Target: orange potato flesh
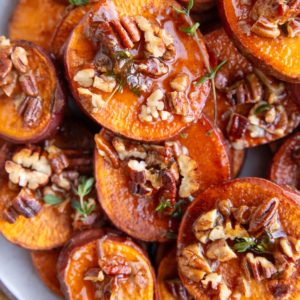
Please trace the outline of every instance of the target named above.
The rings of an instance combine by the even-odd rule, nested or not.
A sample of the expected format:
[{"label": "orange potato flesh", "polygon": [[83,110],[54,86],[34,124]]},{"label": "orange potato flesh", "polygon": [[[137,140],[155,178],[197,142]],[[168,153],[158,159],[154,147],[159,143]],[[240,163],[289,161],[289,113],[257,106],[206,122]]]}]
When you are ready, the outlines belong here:
[{"label": "orange potato flesh", "polygon": [[[53,64],[45,52],[39,47],[27,41],[15,41],[14,45],[22,47],[26,50],[28,58],[29,66],[30,70],[33,70],[40,96],[43,100],[43,109],[40,121],[36,126],[30,127],[24,126],[22,118],[17,111],[16,106],[12,98],[7,96],[4,94],[0,96],[0,135],[5,139],[16,143],[37,142],[55,133],[56,130],[61,121],[65,104],[65,100],[60,86],[55,68]],[[20,86],[17,84],[14,94],[17,95],[21,93]]]},{"label": "orange potato flesh", "polygon": [[293,38],[283,36],[273,39],[258,36],[252,33],[249,35],[241,29],[239,22],[242,20],[249,24],[251,23],[248,13],[255,1],[250,4],[242,1],[224,0],[219,0],[219,10],[226,30],[237,46],[253,63],[266,72],[282,80],[292,82],[300,82],[300,54],[299,50],[300,44],[300,35]]},{"label": "orange potato flesh", "polygon": [[[226,199],[230,199],[235,208],[241,205],[258,206],[263,200],[275,197],[279,198],[278,215],[285,233],[298,239],[300,238],[300,196],[293,191],[281,187],[267,180],[258,178],[241,178],[208,189],[202,194],[197,197],[187,210],[182,220],[178,236],[177,253],[179,253],[184,247],[197,241],[193,233],[192,228],[194,222],[202,213],[213,209],[218,201]],[[222,275],[227,285],[230,289],[234,288],[237,279],[242,276],[241,263],[239,259],[234,259],[221,264],[215,271]],[[266,281],[256,281],[251,278],[250,283],[252,295],[248,298],[243,297],[240,299],[263,300],[274,299],[267,288]],[[186,288],[195,298],[200,300],[211,299],[208,293],[198,284],[191,282],[179,272],[181,278]],[[300,268],[299,260],[296,264],[296,272],[285,283],[293,287],[289,299],[295,300],[300,298],[300,282],[299,278]]]},{"label": "orange potato flesh", "polygon": [[[44,205],[38,215],[29,219],[22,216],[18,217],[17,221],[13,224],[8,223],[0,217],[0,232],[9,241],[22,247],[33,250],[49,250],[61,246],[70,238],[73,231],[71,217],[70,218],[71,211],[70,207],[60,213],[57,206],[48,206]],[[2,182],[0,188],[0,211],[3,211],[7,204],[19,193],[10,189],[9,190],[7,182]]]},{"label": "orange potato flesh", "polygon": [[[171,300],[186,299],[190,299],[188,294],[184,287],[179,288],[179,293],[174,294],[168,287],[166,281],[171,280],[176,280],[180,281],[177,269],[176,258],[176,248],[171,249],[169,247],[169,251],[161,261],[159,265],[157,278],[159,299],[162,300]],[[183,284],[178,282],[179,285]],[[186,298],[183,297],[186,296]]]},{"label": "orange potato flesh", "polygon": [[[203,36],[204,38],[212,58],[218,64],[226,59],[226,64],[222,66],[215,79],[218,80],[218,75],[224,77],[230,86],[231,84],[253,72],[254,67],[237,49],[222,28],[219,28]],[[217,89],[217,122],[224,135],[227,136],[227,126],[230,114],[233,111],[246,116],[253,104],[250,104],[250,108],[247,104],[238,105],[234,107],[227,101],[226,94]],[[281,102],[289,118],[289,123],[287,127],[284,131],[284,135],[286,135],[296,128],[300,121],[299,115],[300,113],[299,107],[295,101],[295,93],[286,84],[287,95]],[[265,131],[265,136],[252,138],[248,129],[242,139],[244,144],[243,146],[247,148],[270,142],[282,137]],[[212,120],[214,111],[213,100],[212,93],[207,100],[204,111]]]},{"label": "orange potato flesh", "polygon": [[57,57],[62,59],[63,57],[64,48],[69,37],[71,33],[74,28],[81,20],[84,16],[93,6],[92,4],[89,4],[85,5],[76,7],[73,9],[68,11],[57,26],[56,25],[56,29],[53,34],[51,44],[51,50],[56,56]]},{"label": "orange potato flesh", "polygon": [[280,147],[276,153],[273,158],[271,167],[270,169],[269,178],[273,181],[281,185],[288,185],[295,188],[300,189],[299,174],[299,167],[297,163],[293,157],[293,152],[299,147],[300,143],[300,133],[296,133],[296,134],[288,138]]},{"label": "orange potato flesh", "polygon": [[[164,121],[160,120],[153,123],[143,122],[138,118],[142,103],[146,99],[144,93],[139,97],[129,90],[127,86],[123,87],[123,93],[117,92],[110,100],[110,93],[100,92],[104,100],[109,99],[109,103],[99,108],[98,112],[93,112],[92,104],[89,98],[80,96],[77,90],[79,86],[77,82],[73,80],[75,74],[86,66],[90,66],[98,49],[95,48],[85,35],[87,25],[89,20],[87,15],[74,30],[66,47],[65,56],[65,62],[67,74],[74,97],[82,109],[86,113],[93,119],[104,127],[112,131],[132,139],[148,141],[160,141],[174,136],[185,128],[188,124],[183,120],[182,116],[174,115],[173,121]],[[201,55],[199,46],[194,38],[187,35],[179,30],[184,24],[188,25],[186,17],[182,15],[177,15],[171,7],[172,3],[176,6],[176,1],[137,1],[131,2],[118,0],[108,1],[102,0],[98,14],[105,10],[110,13],[112,11],[120,16],[137,16],[141,15],[147,18],[153,19],[153,16],[159,16],[160,24],[175,38],[176,56],[175,62],[166,62],[169,67],[169,71],[170,77],[164,76],[157,79],[153,79],[153,83],[161,83],[164,90],[169,90],[170,79],[174,77],[180,72],[184,71],[190,78],[190,82],[197,80],[204,74],[204,63]],[[204,105],[210,89],[210,83],[208,82],[198,87],[191,85],[190,102],[191,110],[197,120],[198,119]],[[200,43],[202,48],[204,47],[201,36],[199,35]],[[205,49],[203,54],[207,56]]]},{"label": "orange potato flesh", "polygon": [[[134,237],[146,241],[165,241],[170,240],[168,236],[170,231],[177,231],[178,224],[178,220],[158,214],[155,210],[158,204],[158,197],[138,197],[133,195],[129,192],[128,185],[127,171],[123,167],[115,168],[95,151],[95,169],[96,187],[98,192],[98,196],[102,207],[113,223],[119,228]],[[225,145],[218,131],[214,129],[206,117],[204,115],[197,123],[185,130],[186,138],[179,136],[173,140],[178,140],[184,146],[188,148],[190,157],[196,161],[198,165],[197,173],[201,191],[205,190],[208,186],[222,182],[230,178],[231,171],[228,157]],[[102,132],[100,136],[105,137],[105,132]]]},{"label": "orange potato flesh", "polygon": [[31,258],[34,266],[43,282],[51,291],[60,296],[62,296],[62,293],[60,289],[60,285],[57,276],[56,266],[58,258],[60,251],[60,249],[54,249],[56,250],[46,251],[35,251],[31,252]]},{"label": "orange potato flesh", "polygon": [[47,50],[50,50],[50,38],[54,31],[58,22],[65,13],[65,10],[68,4],[68,1],[52,0],[20,0],[13,13],[9,26],[9,35],[12,40],[25,40],[33,42]]},{"label": "orange potato flesh", "polygon": [[98,254],[97,243],[101,238],[101,250],[104,257],[109,261],[113,256],[117,255],[125,258],[126,261],[141,264],[146,271],[145,278],[147,281],[147,286],[142,289],[137,285],[131,286],[126,292],[126,280],[123,284],[121,281],[119,287],[123,293],[124,299],[147,299],[151,300],[155,298],[155,285],[154,274],[150,262],[141,249],[130,240],[124,238],[120,238],[114,235],[105,235],[105,231],[101,229],[83,232],[76,236],[66,246],[59,257],[58,266],[59,277],[66,299],[95,299],[95,287],[90,281],[84,280],[84,276],[87,270],[98,266]]}]

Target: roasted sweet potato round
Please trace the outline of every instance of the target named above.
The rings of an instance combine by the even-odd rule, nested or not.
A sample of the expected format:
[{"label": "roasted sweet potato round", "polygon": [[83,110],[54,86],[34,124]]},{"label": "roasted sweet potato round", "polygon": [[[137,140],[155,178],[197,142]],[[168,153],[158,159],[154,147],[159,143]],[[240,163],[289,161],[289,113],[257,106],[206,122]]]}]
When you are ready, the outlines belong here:
[{"label": "roasted sweet potato round", "polygon": [[298,299],[300,294],[299,289],[299,281],[300,263],[299,259],[300,223],[300,195],[290,189],[286,189],[265,179],[253,178],[241,178],[208,189],[196,198],[194,202],[189,206],[182,220],[177,241],[177,258],[180,278],[189,292],[197,299],[211,299],[215,297],[226,299],[239,297],[243,299]]},{"label": "roasted sweet potato round", "polygon": [[241,51],[257,66],[269,74],[274,76],[281,80],[293,82],[300,82],[300,54],[299,49],[300,45],[299,24],[299,18],[296,16],[300,14],[299,4],[297,1],[290,2],[283,7],[280,3],[273,0],[267,1],[261,0],[257,0],[250,3],[243,1],[219,0],[219,9],[225,28]]},{"label": "roasted sweet potato round", "polygon": [[192,196],[205,189],[210,185],[219,183],[230,178],[230,166],[225,144],[218,130],[214,129],[204,115],[198,122],[187,129],[177,137],[163,144],[144,144],[113,136],[104,130],[95,138],[97,146],[95,153],[95,170],[96,186],[101,206],[114,224],[119,228],[135,238],[146,241],[166,241],[172,239],[177,229],[181,213],[191,200]]},{"label": "roasted sweet potato round", "polygon": [[160,300],[188,300],[193,299],[188,293],[184,287],[179,277],[177,269],[176,258],[176,248],[169,248],[168,252],[161,261],[159,265],[157,279],[158,292]]},{"label": "roasted sweet potato round", "polygon": [[60,284],[57,277],[57,272],[56,267],[58,258],[60,251],[60,249],[54,249],[56,250],[42,251],[35,251],[31,252],[31,258],[34,266],[38,274],[43,282],[51,291],[60,296],[62,296],[62,293],[60,289]]},{"label": "roasted sweet potato round", "polygon": [[230,146],[229,147],[229,157],[231,162],[232,174],[233,177],[238,177],[238,176],[242,169],[246,156],[246,150],[237,150]]},{"label": "roasted sweet potato round", "polygon": [[50,50],[51,42],[50,38],[56,28],[57,24],[66,12],[66,9],[68,5],[68,1],[58,0],[20,0],[14,11],[9,24],[9,37],[13,40],[25,40],[33,42],[47,50]]},{"label": "roasted sweet potato round", "polygon": [[[217,2],[218,1],[212,0],[195,0],[194,3],[192,10],[193,13],[199,13],[206,12],[216,6]],[[189,0],[180,0],[181,3],[185,6],[187,6],[189,2]]]},{"label": "roasted sweet potato round", "polygon": [[299,154],[300,148],[300,133],[297,133],[286,140],[280,147],[276,153],[273,158],[269,176],[271,180],[281,185],[288,185],[295,188],[299,190],[300,188],[300,180],[299,176],[300,168],[299,164],[300,160]]},{"label": "roasted sweet potato round", "polygon": [[59,81],[58,75],[52,62],[46,53],[39,47],[27,41],[16,41],[12,42],[4,37],[0,37],[0,56],[1,60],[0,65],[0,135],[5,139],[16,143],[37,142],[54,134],[61,121],[65,104],[65,99]]},{"label": "roasted sweet potato round", "polygon": [[210,89],[210,81],[206,82],[199,87],[195,83],[205,74],[204,56],[207,61],[207,53],[199,32],[196,37],[188,35],[179,28],[184,30],[192,24],[190,18],[184,14],[179,14],[171,7],[179,4],[174,1],[142,1],[133,3],[119,0],[109,1],[102,0],[93,11],[87,15],[73,31],[65,50],[65,65],[72,92],[80,107],[93,119],[106,128],[129,138],[147,141],[160,141],[175,136],[192,122],[199,118]]},{"label": "roasted sweet potato round", "polygon": [[36,250],[46,250],[62,246],[70,237],[74,231],[92,227],[101,219],[101,213],[95,197],[95,192],[92,188],[93,178],[87,179],[92,176],[92,157],[93,141],[88,130],[84,129],[79,122],[75,124],[66,122],[55,139],[45,141],[44,145],[33,145],[11,146],[1,160],[4,170],[1,174],[0,209],[0,231],[8,240],[25,248]]},{"label": "roasted sweet potato round", "polygon": [[[283,137],[289,133],[297,127],[300,121],[300,110],[298,105],[295,100],[295,91],[291,90],[289,85],[263,73],[260,69],[255,68],[237,49],[221,27],[205,35],[205,41],[210,52],[212,60],[216,66],[222,62],[226,62],[217,73],[215,79],[217,91],[217,119],[218,125],[231,144],[236,149],[241,149],[251,147],[270,142]],[[210,96],[203,111],[212,119],[214,111],[212,94]]]},{"label": "roasted sweet potato round", "polygon": [[155,275],[150,262],[142,249],[129,239],[108,232],[104,229],[97,229],[83,232],[73,237],[60,254],[57,266],[58,274],[62,289],[66,299],[129,299],[142,299],[149,300],[156,299]]},{"label": "roasted sweet potato round", "polygon": [[66,43],[72,31],[75,27],[81,21],[84,16],[93,6],[93,4],[88,4],[86,5],[79,6],[73,9],[68,9],[66,13],[56,27],[52,37],[51,46],[51,50],[57,58],[62,59],[65,48]]}]

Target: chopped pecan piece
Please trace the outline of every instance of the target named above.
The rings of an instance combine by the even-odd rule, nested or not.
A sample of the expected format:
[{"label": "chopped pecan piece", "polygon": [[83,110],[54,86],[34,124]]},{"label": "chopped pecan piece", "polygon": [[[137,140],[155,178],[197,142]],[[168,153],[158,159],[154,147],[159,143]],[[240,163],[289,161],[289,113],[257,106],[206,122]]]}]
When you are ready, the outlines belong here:
[{"label": "chopped pecan piece", "polygon": [[104,92],[105,92],[109,93],[113,91],[116,86],[116,80],[115,78],[111,76],[102,75],[100,76],[95,76],[93,84],[93,88],[94,87]]},{"label": "chopped pecan piece", "polygon": [[251,287],[250,282],[245,279],[244,277],[239,277],[241,278],[238,278],[237,290],[241,292],[241,294],[245,296],[247,298],[251,297],[252,292],[251,291]]},{"label": "chopped pecan piece", "polygon": [[209,288],[209,287],[213,289],[217,289],[219,285],[222,281],[222,275],[215,273],[210,273],[206,275],[204,279],[201,280],[201,282],[203,286],[205,289]]},{"label": "chopped pecan piece", "polygon": [[115,256],[108,258],[110,259],[102,258],[100,255],[98,262],[98,263],[100,267],[104,273],[110,276],[123,275],[128,275],[132,273],[132,269],[130,265],[128,263],[123,257],[119,255],[115,255]]},{"label": "chopped pecan piece", "polygon": [[189,83],[189,76],[187,74],[183,73],[179,74],[170,82],[171,89],[172,88],[178,92],[185,92],[187,90]]},{"label": "chopped pecan piece", "polygon": [[243,205],[237,208],[233,208],[232,211],[234,217],[237,222],[241,224],[248,224],[251,216],[251,212],[252,210],[247,206]]},{"label": "chopped pecan piece", "polygon": [[160,190],[160,198],[167,199],[170,201],[171,205],[175,205],[176,199],[177,189],[176,184],[176,180],[174,176],[171,171],[167,170],[163,170],[162,173],[161,178],[162,176],[162,186]]},{"label": "chopped pecan piece", "polygon": [[142,184],[146,183],[146,165],[144,161],[140,161],[140,162],[136,160],[129,160],[128,164],[126,165],[128,166],[129,176],[131,180],[132,181],[138,184]]},{"label": "chopped pecan piece", "polygon": [[244,272],[247,279],[249,280],[253,277],[255,280],[260,281],[271,278],[273,274],[274,274],[278,271],[277,270],[273,264],[273,263],[264,257],[259,257],[261,256],[254,257],[253,253],[247,253],[245,257],[243,258],[242,263],[242,268]]},{"label": "chopped pecan piece", "polygon": [[211,229],[215,227],[219,218],[218,210],[214,209],[210,211],[203,214],[197,218],[193,225],[193,230],[195,235],[197,235],[197,232]]},{"label": "chopped pecan piece", "polygon": [[221,261],[219,262],[224,262],[237,258],[237,256],[229,246],[226,241],[227,240],[221,239],[223,240],[218,240],[213,242],[207,246],[206,255],[207,257],[211,259]]},{"label": "chopped pecan piece", "polygon": [[66,191],[70,191],[72,188],[72,186],[76,186],[75,181],[77,184],[77,182],[79,178],[79,173],[75,171],[63,171],[63,172],[59,174],[55,174],[51,176],[51,182],[57,186],[58,187]]},{"label": "chopped pecan piece", "polygon": [[280,34],[281,33],[277,23],[275,22],[273,22],[268,19],[264,17],[260,17],[253,25],[251,28],[251,31],[256,34],[262,37],[273,38],[277,38]]},{"label": "chopped pecan piece", "polygon": [[28,70],[28,60],[27,53],[25,49],[21,47],[15,47],[11,55],[11,59],[14,66],[17,70],[18,71],[22,73],[26,73]]},{"label": "chopped pecan piece", "polygon": [[149,145],[144,145],[147,152],[146,162],[148,166],[153,167],[160,167],[161,169],[166,168],[168,167],[170,163],[173,158],[173,153],[172,148],[171,148],[167,146],[153,145],[147,146]]},{"label": "chopped pecan piece", "polygon": [[174,91],[175,92],[170,92],[168,95],[168,102],[172,112],[175,114],[176,114],[184,116],[188,116],[189,112],[189,102],[184,92],[180,92]]},{"label": "chopped pecan piece", "polygon": [[40,119],[42,115],[42,99],[39,97],[32,98],[34,97],[27,96],[18,107],[18,113],[23,116],[23,120],[24,126],[31,127],[32,127],[36,126]]},{"label": "chopped pecan piece", "polygon": [[24,148],[14,154],[11,161],[6,161],[5,165],[5,169],[9,176],[10,181],[23,187],[27,187],[34,190],[43,185],[47,184],[49,180],[51,173],[51,168],[49,162],[47,158],[44,154],[39,151],[27,148]]},{"label": "chopped pecan piece", "polygon": [[298,260],[300,257],[300,241],[294,238],[280,238],[279,240],[279,244],[283,253],[289,258],[293,260],[294,261]]},{"label": "chopped pecan piece", "polygon": [[37,84],[34,76],[32,71],[31,71],[24,74],[19,77],[19,81],[22,89],[25,94],[29,96],[34,97],[38,96],[39,92]]},{"label": "chopped pecan piece", "polygon": [[225,229],[224,227],[226,237],[232,240],[233,240],[236,238],[248,237],[249,235],[246,229],[241,226],[242,225],[236,224],[235,225],[233,229],[232,224],[230,220],[227,220],[225,224]]},{"label": "chopped pecan piece", "polygon": [[285,299],[291,291],[291,286],[289,282],[285,282],[281,280],[280,280],[275,279],[268,282],[268,288],[274,298],[279,299]]},{"label": "chopped pecan piece", "polygon": [[289,37],[293,38],[300,35],[300,17],[296,17],[296,18],[289,20],[286,25],[287,30],[288,34]]},{"label": "chopped pecan piece", "polygon": [[0,59],[0,77],[1,81],[3,79],[11,72],[12,68],[12,63],[10,59],[5,57]]},{"label": "chopped pecan piece", "polygon": [[208,262],[203,255],[203,250],[201,245],[199,244],[191,244],[183,249],[181,254],[178,259],[178,263],[180,271],[184,276],[191,280],[195,282],[200,282],[204,277],[206,273],[210,273],[212,271],[210,266]]},{"label": "chopped pecan piece", "polygon": [[[16,72],[15,71],[11,71],[0,83],[0,91],[2,88],[2,90],[6,96],[11,97],[15,89],[17,82],[18,76]],[[2,84],[3,82],[3,86]]]},{"label": "chopped pecan piece", "polygon": [[211,241],[214,241],[222,239],[226,239],[226,235],[224,229],[224,227],[220,225],[219,225],[215,227],[210,231],[209,236],[208,236]]},{"label": "chopped pecan piece", "polygon": [[154,58],[150,57],[140,63],[136,64],[137,71],[139,71],[149,76],[157,77],[160,76],[167,74],[169,69],[167,65],[163,62],[158,59],[159,58]]},{"label": "chopped pecan piece", "polygon": [[199,185],[196,171],[198,167],[197,162],[189,157],[189,156],[184,155],[180,155],[178,159],[178,163],[181,176],[183,177],[179,188],[179,196],[184,198],[188,197],[198,190],[199,189]]},{"label": "chopped pecan piece", "polygon": [[181,281],[177,278],[178,279],[165,280],[164,283],[169,292],[175,299],[186,300],[190,300],[191,298],[184,287]]},{"label": "chopped pecan piece", "polygon": [[77,72],[74,77],[74,81],[78,82],[78,84],[82,87],[91,87],[93,84],[94,79],[95,75],[95,70],[91,68],[87,68],[89,69],[84,69]]},{"label": "chopped pecan piece", "polygon": [[86,280],[94,282],[102,282],[104,280],[104,276],[103,271],[99,268],[95,267],[95,268],[88,269],[84,274],[84,280]]},{"label": "chopped pecan piece", "polygon": [[139,184],[132,181],[130,181],[128,187],[129,185],[129,190],[131,194],[141,196],[145,196],[150,195],[153,191],[153,189],[152,188],[147,186],[144,184]]},{"label": "chopped pecan piece", "polygon": [[126,143],[124,139],[117,137],[115,137],[112,141],[113,146],[117,152],[120,159],[123,160],[128,159],[126,158],[131,158],[146,159],[147,154],[143,146],[139,144]]},{"label": "chopped pecan piece", "polygon": [[56,174],[60,174],[64,169],[68,168],[70,163],[66,155],[58,148],[52,145],[53,146],[51,146],[47,148],[48,156],[49,161],[52,169]]},{"label": "chopped pecan piece", "polygon": [[10,205],[9,207],[5,209],[4,214],[4,218],[10,223],[15,223],[17,219],[17,218],[20,214],[26,218],[31,218],[37,215],[40,210],[41,210],[42,206],[42,204],[38,201],[33,193],[29,189],[23,188],[17,196]]},{"label": "chopped pecan piece", "polygon": [[233,206],[231,200],[229,199],[225,199],[227,200],[222,200],[218,202],[218,208],[223,216],[225,217],[229,217],[231,214],[231,210]]},{"label": "chopped pecan piece", "polygon": [[231,139],[236,140],[241,138],[245,135],[249,122],[247,118],[239,114],[233,113],[230,118],[227,128],[228,135]]},{"label": "chopped pecan piece", "polygon": [[279,201],[276,197],[271,199],[267,200],[263,203],[257,207],[257,208],[251,216],[249,226],[249,232],[256,232],[263,228],[265,228],[269,225],[273,218],[276,214],[279,203]]}]

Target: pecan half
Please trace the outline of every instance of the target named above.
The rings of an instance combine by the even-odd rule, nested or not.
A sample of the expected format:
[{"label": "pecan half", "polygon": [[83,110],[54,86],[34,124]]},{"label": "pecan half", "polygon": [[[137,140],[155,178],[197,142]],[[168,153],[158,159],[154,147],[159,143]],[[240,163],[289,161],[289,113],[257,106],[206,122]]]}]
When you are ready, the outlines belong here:
[{"label": "pecan half", "polygon": [[41,210],[42,206],[42,204],[38,201],[33,193],[29,189],[23,188],[17,196],[13,201],[9,207],[5,209],[4,213],[4,217],[7,222],[11,223],[15,223],[17,219],[17,218],[20,214],[26,218],[31,218],[37,215],[40,210]]},{"label": "pecan half", "polygon": [[65,169],[69,166],[69,161],[66,155],[58,148],[54,146],[50,146],[47,150],[49,155],[48,156],[51,167],[53,171],[57,174],[59,174]]},{"label": "pecan half", "polygon": [[192,300],[192,297],[188,294],[181,281],[178,278],[176,279],[165,280],[164,283],[168,291],[173,297],[174,299],[187,300]]},{"label": "pecan half", "polygon": [[260,281],[271,278],[273,274],[274,274],[278,271],[277,270],[273,264],[273,263],[264,257],[260,257],[260,256],[256,257],[251,253],[247,253],[245,257],[242,260],[242,268],[244,272],[247,279],[249,280],[253,277],[255,280]]},{"label": "pecan half", "polygon": [[26,73],[28,70],[28,59],[26,50],[24,48],[20,47],[16,46],[18,47],[15,47],[11,55],[11,59],[14,66],[20,73]]},{"label": "pecan half", "polygon": [[19,106],[18,108],[18,112],[22,117],[23,115],[23,120],[24,126],[29,127],[33,127],[37,125],[40,120],[41,117],[43,112],[42,99],[39,97],[32,98],[34,97],[27,96]]},{"label": "pecan half", "polygon": [[133,43],[139,42],[141,38],[141,34],[134,19],[135,18],[124,16],[122,17],[121,18],[121,22],[124,28],[125,28],[131,39]]},{"label": "pecan half", "polygon": [[260,230],[261,229],[265,228],[269,225],[276,213],[279,204],[279,200],[277,198],[273,198],[263,202],[260,206],[258,206],[251,216],[249,224],[249,232],[256,232]]},{"label": "pecan half", "polygon": [[237,256],[234,252],[229,246],[225,240],[226,239],[222,239],[213,242],[207,246],[206,252],[206,256],[210,259],[217,260],[221,262],[225,262],[230,260],[233,259],[237,258]]},{"label": "pecan half", "polygon": [[225,199],[227,200],[222,200],[218,202],[218,208],[223,216],[225,217],[229,217],[231,213],[231,210],[233,206],[231,200],[229,199]]},{"label": "pecan half", "polygon": [[0,88],[1,86],[2,90],[6,96],[11,97],[15,89],[17,82],[18,75],[17,74],[15,71],[11,71],[0,83]]},{"label": "pecan half", "polygon": [[280,34],[281,33],[277,22],[271,21],[268,19],[264,17],[260,17],[253,25],[251,28],[251,31],[257,35],[261,36],[262,37],[273,38],[277,38]]},{"label": "pecan half", "polygon": [[235,113],[233,113],[230,118],[229,123],[228,121],[227,131],[229,138],[235,140],[242,138],[245,135],[249,122],[247,118],[239,114]]},{"label": "pecan half", "polygon": [[241,224],[248,224],[250,219],[252,210],[247,206],[243,205],[237,208],[233,208],[232,211],[234,217],[237,222]]},{"label": "pecan half", "polygon": [[37,84],[34,76],[32,71],[28,71],[30,72],[24,74],[19,77],[19,81],[22,89],[25,94],[29,96],[34,97],[38,96],[39,92]]},{"label": "pecan half", "polygon": [[178,115],[187,116],[189,115],[189,102],[184,92],[183,92],[173,91],[175,92],[170,92],[167,96],[169,107],[170,105],[171,112]]},{"label": "pecan half", "polygon": [[162,171],[161,179],[162,177],[162,186],[160,190],[160,198],[167,199],[171,202],[171,205],[175,205],[176,199],[177,189],[176,184],[176,180],[174,176],[171,171],[165,169],[165,170]]}]

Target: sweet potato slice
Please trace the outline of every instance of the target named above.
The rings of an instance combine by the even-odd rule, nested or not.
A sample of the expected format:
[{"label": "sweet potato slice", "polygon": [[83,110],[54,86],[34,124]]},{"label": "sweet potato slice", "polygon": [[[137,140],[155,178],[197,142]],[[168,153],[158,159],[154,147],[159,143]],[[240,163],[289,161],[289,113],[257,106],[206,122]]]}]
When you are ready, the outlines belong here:
[{"label": "sweet potato slice", "polygon": [[[279,3],[275,1],[264,2],[265,7],[262,6],[263,1],[255,1],[248,3],[241,1],[219,0],[219,10],[226,30],[237,46],[254,64],[269,74],[278,78],[278,79],[290,82],[300,82],[300,53],[298,50],[300,46],[300,38],[299,34],[294,34],[292,31],[299,29],[299,25],[290,30],[288,29],[290,20],[294,21],[294,16],[297,24],[297,18],[294,14],[291,19],[286,19],[285,14],[291,13],[289,5],[292,5],[293,1],[283,9],[281,16],[272,15],[272,11],[277,9],[276,13],[280,13]],[[258,34],[257,30],[266,34],[263,36]],[[287,27],[287,33],[284,32],[284,27]],[[298,15],[299,13],[299,4],[298,7]],[[293,13],[297,12],[296,8]],[[258,9],[258,13],[254,12]]]},{"label": "sweet potato slice", "polygon": [[298,189],[300,189],[300,180],[299,176],[300,172],[299,163],[300,137],[300,133],[296,133],[296,134],[288,138],[280,147],[276,153],[273,158],[272,163],[270,170],[269,176],[271,180],[281,185],[288,185]]},{"label": "sweet potato slice", "polygon": [[[199,13],[206,12],[216,6],[217,2],[218,1],[212,0],[195,0],[194,3],[192,10],[193,13]],[[182,0],[180,1],[185,7],[189,2],[189,0]]]},{"label": "sweet potato slice", "polygon": [[133,3],[119,0],[111,1],[103,1],[75,27],[71,35],[65,51],[65,63],[71,89],[74,97],[80,106],[91,118],[111,131],[136,140],[153,141],[160,141],[174,136],[188,126],[191,121],[199,118],[210,89],[209,81],[200,86],[193,85],[205,72],[203,56],[208,57],[201,36],[197,34],[198,39],[183,32],[179,28],[191,26],[191,19],[183,14],[178,14],[171,6],[179,5],[174,1],[137,1]]},{"label": "sweet potato slice", "polygon": [[230,146],[228,147],[230,147],[228,151],[229,151],[229,155],[231,163],[233,177],[238,177],[238,176],[241,171],[242,167],[243,167],[246,156],[246,150],[237,150]]},{"label": "sweet potato slice", "polygon": [[[191,196],[213,184],[219,183],[230,178],[230,165],[225,145],[219,132],[213,128],[207,118],[203,116],[198,122],[190,127],[183,133],[164,145],[146,145],[139,143],[134,143],[114,137],[103,131],[96,137],[97,151],[95,151],[95,170],[96,186],[101,206],[114,224],[119,228],[135,238],[146,241],[166,241],[172,239],[177,229],[181,211],[188,203]],[[122,149],[122,143],[128,144],[128,149],[140,149],[141,153],[137,152],[133,155],[141,157],[140,167],[144,164],[143,159],[147,161],[146,165],[152,175],[146,175],[146,183],[137,184],[138,179],[130,176],[127,168],[130,160],[136,160],[131,154],[117,153],[115,149]],[[190,176],[191,181],[187,179],[182,180],[182,176],[174,175],[177,179],[176,184],[167,174],[176,170],[178,162],[183,158],[175,158],[172,153],[174,145],[188,153],[185,166],[191,171]],[[166,162],[151,168],[152,164],[160,163],[165,158]],[[170,169],[162,167],[170,160]],[[162,149],[161,156],[156,156],[158,149]],[[158,171],[165,175],[160,176]],[[145,148],[150,147],[146,152]],[[181,165],[181,175],[183,169]],[[151,185],[148,180],[152,180]]]},{"label": "sweet potato slice", "polygon": [[157,280],[159,299],[164,300],[188,300],[192,298],[188,293],[184,287],[179,277],[177,269],[176,258],[176,248],[174,247],[173,249],[169,248],[169,251],[161,261],[158,270]]},{"label": "sweet potato slice", "polygon": [[1,67],[0,74],[0,135],[5,139],[16,143],[37,142],[54,134],[58,127],[61,121],[65,104],[65,98],[61,88],[58,76],[54,66],[47,54],[39,47],[27,41],[15,41],[11,43],[8,39],[1,37],[0,46]]},{"label": "sweet potato slice", "polygon": [[43,1],[37,0],[20,0],[14,11],[9,24],[9,35],[12,40],[27,40],[33,42],[47,50],[50,50],[50,38],[54,31],[58,23],[63,16],[68,5],[68,1],[58,0],[47,0]]},{"label": "sweet potato slice", "polygon": [[[92,175],[92,153],[93,145],[92,134],[79,123],[66,122],[54,139],[45,141],[45,145],[26,145],[10,147],[1,161],[4,170],[1,174],[0,209],[0,231],[6,239],[23,247],[34,250],[47,250],[62,246],[70,237],[74,231],[92,227],[102,221],[102,214],[95,198],[95,191],[92,187],[93,182],[89,179]],[[80,201],[74,190],[80,187],[86,186],[87,191]]]},{"label": "sweet potato slice", "polygon": [[[221,27],[205,35],[205,39],[207,46],[210,50],[212,60],[217,65],[223,61],[227,61],[216,75],[217,99],[217,122],[222,131],[235,149],[241,149],[251,147],[270,142],[283,137],[289,133],[297,127],[300,121],[299,107],[295,100],[295,93],[290,89],[289,85],[270,76],[265,75],[262,71],[254,67],[237,49]],[[208,100],[204,110],[209,117],[213,118],[214,107],[213,106],[213,99],[211,94]]]},{"label": "sweet potato slice", "polygon": [[51,44],[51,52],[53,52],[57,58],[63,59],[64,48],[72,31],[75,27],[81,20],[88,11],[92,8],[94,4],[88,4],[86,5],[79,6],[72,9],[67,10],[67,12],[56,27],[56,28],[53,34]]},{"label": "sweet potato slice", "polygon": [[38,274],[43,282],[51,291],[60,296],[62,296],[62,293],[60,289],[60,284],[57,277],[57,272],[56,267],[58,258],[60,251],[60,249],[54,249],[56,250],[44,251],[32,251],[31,254],[31,258],[34,266]]},{"label": "sweet potato slice", "polygon": [[78,235],[73,237],[60,254],[57,267],[59,279],[66,299],[94,299],[98,298],[103,299],[107,297],[118,299],[156,299],[155,275],[150,262],[142,249],[129,239],[118,236],[114,234],[106,234],[105,230],[100,229],[83,232]]},{"label": "sweet potato slice", "polygon": [[[242,178],[209,188],[190,205],[183,217],[178,236],[177,255],[180,278],[189,292],[197,299],[210,299],[215,296],[225,299],[240,294],[241,298],[266,300],[280,298],[299,299],[299,251],[298,247],[300,236],[300,196],[290,189],[286,189],[265,179],[253,178]],[[292,250],[289,254],[287,249]]]}]

